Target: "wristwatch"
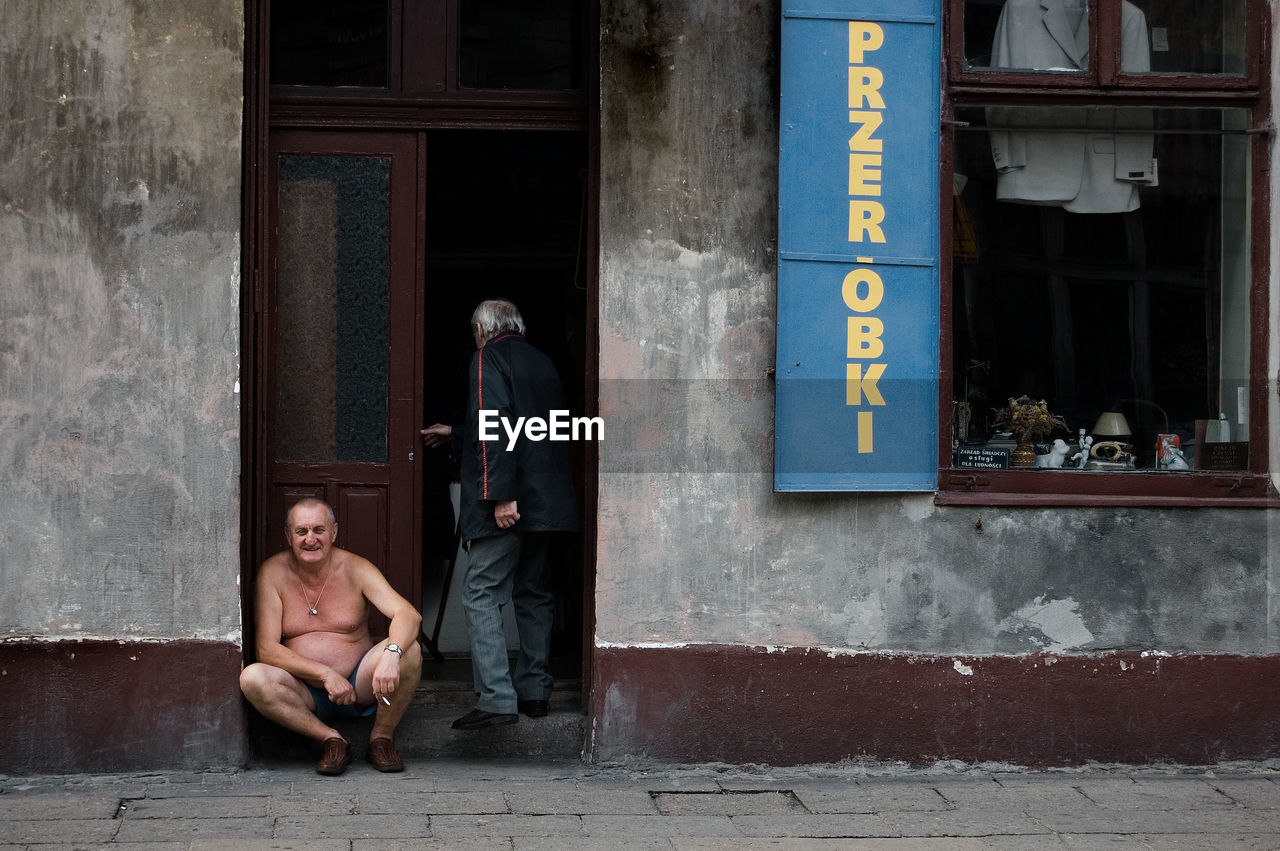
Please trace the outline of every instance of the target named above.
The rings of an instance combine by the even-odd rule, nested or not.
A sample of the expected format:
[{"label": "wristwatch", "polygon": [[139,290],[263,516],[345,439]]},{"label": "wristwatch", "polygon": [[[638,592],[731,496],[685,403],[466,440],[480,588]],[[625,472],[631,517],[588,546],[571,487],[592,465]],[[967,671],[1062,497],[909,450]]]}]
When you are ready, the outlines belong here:
[{"label": "wristwatch", "polygon": [[386,651],[396,652],[398,654],[402,657],[403,653],[402,649],[397,644],[393,643],[389,643],[385,648]]}]

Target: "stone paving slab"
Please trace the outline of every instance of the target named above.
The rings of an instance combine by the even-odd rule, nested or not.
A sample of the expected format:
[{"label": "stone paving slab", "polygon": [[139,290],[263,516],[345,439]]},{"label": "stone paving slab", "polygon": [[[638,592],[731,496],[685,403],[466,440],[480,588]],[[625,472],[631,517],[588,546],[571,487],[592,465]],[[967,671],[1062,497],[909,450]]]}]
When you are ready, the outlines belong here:
[{"label": "stone paving slab", "polygon": [[582,817],[584,833],[589,837],[612,838],[631,836],[649,837],[694,836],[741,836],[727,816],[701,815],[648,816],[616,815],[590,815]]},{"label": "stone paving slab", "polygon": [[68,848],[78,851],[82,849],[100,847],[123,851],[186,851],[191,846],[188,841],[173,841],[149,842],[113,842],[100,846],[80,841],[68,846],[58,845],[24,845],[25,851],[49,851],[53,848],[61,849]]},{"label": "stone paving slab", "polygon": [[[1071,851],[1153,851],[1153,847],[1135,836],[1118,834],[1050,835],[1030,837],[988,837],[983,839],[984,844],[995,851],[1062,851],[1067,848]],[[1216,851],[1207,848],[1201,851]]]},{"label": "stone paving slab", "polygon": [[1064,782],[1048,785],[1041,784],[1010,786],[997,782],[974,782],[957,780],[933,783],[932,789],[953,808],[960,809],[1000,809],[1011,807],[1068,811],[1080,808],[1096,808],[1097,804],[1084,795],[1077,786]]},{"label": "stone paving slab", "polygon": [[357,794],[357,812],[364,814],[447,815],[470,814],[505,814],[511,811],[500,788],[487,790],[454,792],[448,791],[425,793],[412,792],[400,793],[393,790],[380,789]]},{"label": "stone paving slab", "polygon": [[269,839],[273,837],[275,820],[267,817],[251,818],[213,818],[191,819],[184,818],[162,819],[130,819],[126,817],[110,824],[117,827],[116,840],[123,842],[150,842],[207,839]]},{"label": "stone paving slab", "polygon": [[345,793],[335,794],[320,793],[312,794],[290,792],[286,794],[270,795],[266,797],[267,814],[273,816],[312,816],[357,813],[358,809],[357,799],[361,797],[358,792],[352,790]]},{"label": "stone paving slab", "polygon": [[394,839],[429,838],[434,836],[431,817],[423,815],[351,815],[288,817],[275,819],[274,838],[297,839]]},{"label": "stone paving slab", "polygon": [[120,803],[121,814],[129,819],[202,819],[263,817],[268,816],[269,798],[256,796],[183,796],[175,798],[141,799],[126,799]]},{"label": "stone paving slab", "polygon": [[1253,809],[1280,809],[1280,783],[1264,778],[1238,779],[1228,778],[1210,778],[1205,781],[1238,804]]},{"label": "stone paving slab", "polygon": [[895,835],[925,837],[978,837],[994,835],[1021,835],[1042,834],[1054,832],[1019,810],[1013,808],[998,810],[959,810],[942,812],[886,813],[881,816]]},{"label": "stone paving slab", "polygon": [[1173,810],[1188,807],[1231,807],[1235,805],[1234,801],[1217,790],[1210,784],[1199,778],[1139,780],[1128,778],[1091,780],[1079,786],[1080,791],[1091,800],[1108,809]]},{"label": "stone paving slab", "polygon": [[671,841],[675,851],[985,851],[988,847],[979,840],[950,838],[943,839],[899,838],[866,839],[844,838],[833,839],[815,838],[755,839],[751,838],[741,839],[676,838]]},{"label": "stone paving slab", "polygon": [[[969,840],[979,843],[981,847],[995,851],[1062,851],[1067,847],[1064,836],[1056,834],[1036,834],[1038,835],[993,836],[983,837]],[[1150,851],[1146,846],[1138,844],[1124,844],[1128,837],[1109,837],[1109,844],[1097,846],[1087,845],[1088,851],[1097,851],[1104,848],[1110,851],[1127,851],[1131,850]],[[1092,842],[1096,835],[1088,835],[1087,840]]]},{"label": "stone paving slab", "polygon": [[693,792],[659,792],[651,796],[658,813],[662,815],[726,815],[730,816],[760,814],[792,814],[805,809],[797,798],[787,792],[775,791],[753,792],[719,792],[711,793]]},{"label": "stone paving slab", "polygon": [[1035,820],[1053,832],[1068,834],[1100,833],[1149,834],[1257,833],[1270,831],[1276,833],[1280,825],[1275,813],[1266,811],[1249,811],[1239,808],[1227,811],[1207,808],[1189,809],[1175,811],[1135,810],[1058,813],[1040,812],[1034,814]]},{"label": "stone paving slab", "polygon": [[[318,840],[314,839],[296,840],[270,839],[264,840],[198,839],[182,847],[191,851],[348,851],[352,843],[348,840]],[[151,849],[152,844],[145,847]]]},{"label": "stone paving slab", "polygon": [[917,812],[944,810],[949,808],[947,800],[930,784],[888,784],[882,785],[861,782],[845,784],[795,784],[791,791],[811,813],[850,813]]},{"label": "stone paving slab", "polygon": [[671,851],[674,840],[668,837],[596,837],[582,838],[558,837],[553,839],[517,837],[513,841],[514,851],[655,851]]},{"label": "stone paving slab", "polygon": [[481,837],[540,837],[583,836],[582,818],[575,815],[507,815],[449,815],[431,817],[432,836],[445,840]]},{"label": "stone paving slab", "polygon": [[3,834],[7,842],[22,846],[29,844],[70,844],[74,842],[94,842],[101,843],[111,841],[115,836],[120,824],[116,821],[108,819],[84,819],[68,818],[60,820],[4,820],[3,825]]},{"label": "stone paving slab", "polygon": [[642,789],[627,787],[617,787],[601,789],[579,784],[570,789],[526,787],[506,792],[506,796],[511,812],[527,814],[560,814],[593,815],[623,814],[630,815],[658,815],[653,795]]},{"label": "stone paving slab", "polygon": [[875,814],[818,814],[810,815],[736,816],[732,818],[733,825],[743,836],[758,838],[855,838],[900,836],[899,832],[882,817]]},{"label": "stone paving slab", "polygon": [[33,793],[25,795],[0,795],[0,821],[47,820],[86,818],[113,818],[122,802],[120,797],[108,794],[48,793]]},{"label": "stone paving slab", "polygon": [[723,791],[724,787],[719,778],[712,776],[690,776],[683,772],[680,772],[667,776],[656,775],[639,777],[636,781],[637,785],[651,793],[674,792],[698,792],[711,793]]},{"label": "stone paving slab", "polygon": [[1280,847],[1280,840],[1275,833],[1250,835],[1222,834],[1208,834],[1177,836],[1162,835],[1138,836],[1136,838],[1146,843],[1149,848],[1161,851],[1227,851],[1274,851]]},{"label": "stone paving slab", "polygon": [[292,793],[298,782],[295,777],[300,776],[305,779],[315,776],[309,765],[304,774],[299,770],[295,770],[289,779],[247,779],[243,777],[217,775],[186,778],[182,777],[167,778],[133,788],[121,790],[121,797],[130,798],[234,797],[285,795]]},{"label": "stone paving slab", "polygon": [[356,840],[350,843],[350,851],[510,851],[515,847],[511,839],[491,837],[461,840],[457,839],[446,840],[432,839],[397,840]]}]

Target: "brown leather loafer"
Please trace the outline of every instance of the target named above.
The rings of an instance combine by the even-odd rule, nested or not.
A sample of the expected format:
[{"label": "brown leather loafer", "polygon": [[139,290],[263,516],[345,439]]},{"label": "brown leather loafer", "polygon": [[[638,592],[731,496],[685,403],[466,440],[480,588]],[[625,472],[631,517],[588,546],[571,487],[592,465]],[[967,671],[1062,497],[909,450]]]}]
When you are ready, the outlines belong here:
[{"label": "brown leather loafer", "polygon": [[390,738],[379,738],[369,741],[366,752],[366,758],[373,766],[377,770],[381,772],[398,772],[404,770],[404,763],[398,755]]},{"label": "brown leather loafer", "polygon": [[316,772],[323,775],[334,776],[342,774],[351,762],[350,742],[340,737],[331,737],[323,741],[323,754],[316,766]]}]

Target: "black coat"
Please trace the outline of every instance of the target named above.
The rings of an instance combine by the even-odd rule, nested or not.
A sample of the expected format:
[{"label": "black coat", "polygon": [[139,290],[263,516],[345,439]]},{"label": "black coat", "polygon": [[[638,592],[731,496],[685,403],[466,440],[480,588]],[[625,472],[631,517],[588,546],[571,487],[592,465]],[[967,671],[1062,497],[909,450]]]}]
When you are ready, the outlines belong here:
[{"label": "black coat", "polygon": [[[465,424],[453,431],[455,450],[459,453],[461,478],[461,533],[465,541],[512,531],[576,531],[580,525],[566,441],[546,439],[529,440],[522,427],[513,448],[509,449],[510,437],[498,418],[503,417],[514,428],[519,417],[537,417],[549,423],[552,411],[560,411],[562,420],[568,414],[559,377],[551,360],[515,332],[500,332],[475,353],[470,366],[468,407]],[[499,529],[493,517],[495,503],[516,499],[520,520],[508,530]],[[496,411],[490,418],[489,435],[498,435],[496,440],[480,441],[480,410]]]}]

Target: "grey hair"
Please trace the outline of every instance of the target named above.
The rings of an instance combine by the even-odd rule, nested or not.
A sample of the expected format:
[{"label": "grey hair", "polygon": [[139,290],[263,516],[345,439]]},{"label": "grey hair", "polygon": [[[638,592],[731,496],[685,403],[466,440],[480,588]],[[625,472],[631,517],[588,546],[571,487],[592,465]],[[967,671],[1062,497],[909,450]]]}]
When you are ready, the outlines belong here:
[{"label": "grey hair", "polygon": [[471,321],[473,325],[478,324],[487,338],[491,338],[504,331],[514,331],[520,334],[525,334],[525,323],[517,307],[513,302],[503,299],[490,299],[480,303],[473,312]]},{"label": "grey hair", "polygon": [[332,507],[326,501],[313,497],[304,497],[296,502],[287,509],[285,527],[287,537],[290,534],[292,525],[292,518],[294,510],[298,507],[303,507],[322,506],[326,511],[330,525],[336,525],[336,516]]}]

